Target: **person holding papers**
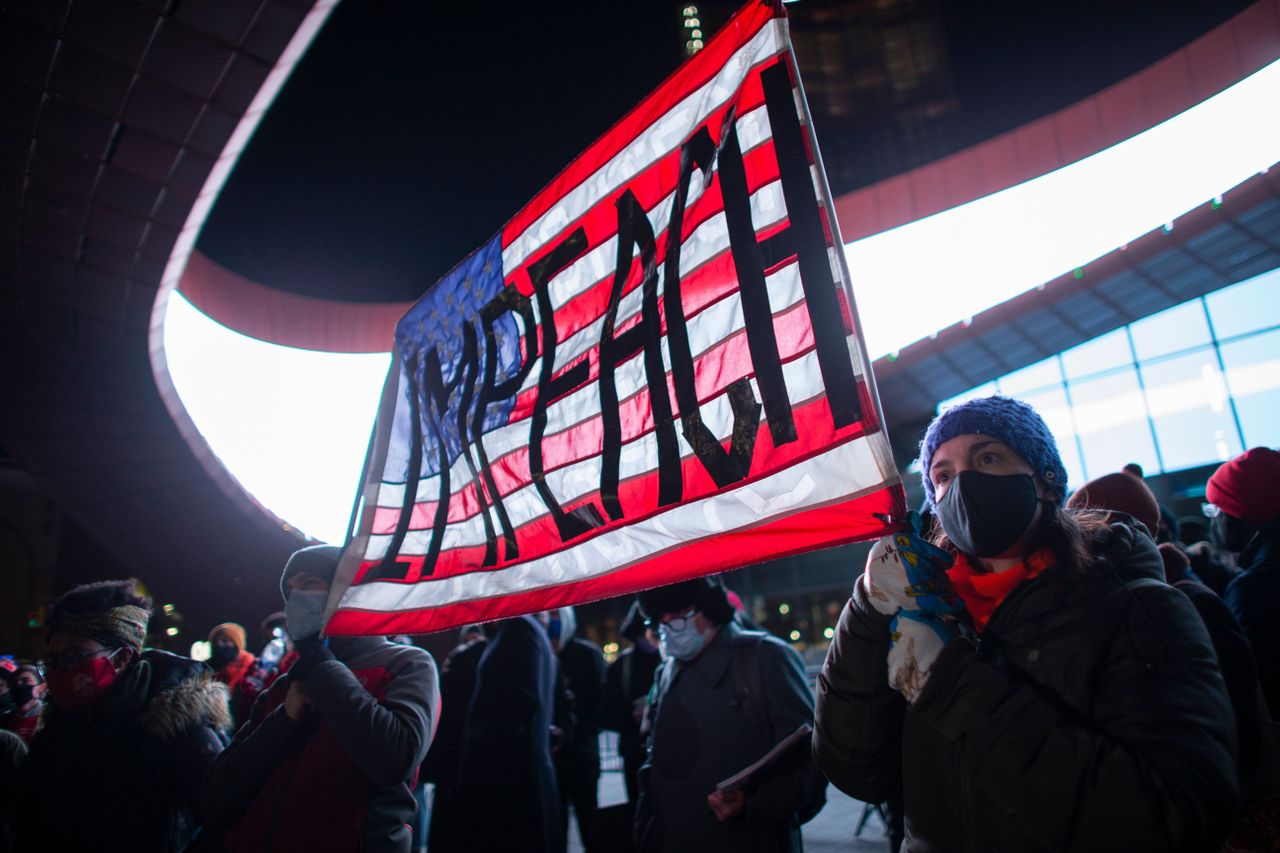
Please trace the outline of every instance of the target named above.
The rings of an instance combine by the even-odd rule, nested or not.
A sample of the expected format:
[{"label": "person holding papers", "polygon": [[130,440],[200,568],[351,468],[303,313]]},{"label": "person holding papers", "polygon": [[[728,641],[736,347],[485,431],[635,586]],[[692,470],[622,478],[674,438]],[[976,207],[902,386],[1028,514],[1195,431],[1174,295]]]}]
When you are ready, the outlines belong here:
[{"label": "person holding papers", "polygon": [[1053,435],[1030,405],[994,396],[956,405],[935,418],[920,447],[924,488],[942,530],[930,543],[913,526],[876,544],[846,606],[819,680],[814,746],[817,763],[838,788],[864,801],[878,802],[901,783],[907,824],[903,850],[1214,850],[1224,838],[1237,805],[1236,734],[1230,702],[1209,637],[1189,599],[1163,582],[1163,563],[1147,531],[1096,512],[1063,508],[1068,478]]},{"label": "person holding papers", "polygon": [[[825,800],[825,782],[817,772],[805,742],[738,776],[798,730],[813,723],[813,700],[799,655],[782,641],[761,632],[747,632],[736,624],[724,587],[716,579],[700,578],[640,593],[641,611],[657,631],[666,662],[659,667],[644,724],[649,738],[647,759],[640,771],[640,800],[637,810],[636,838],[639,851],[800,851],[800,824],[817,813]],[[737,775],[732,785],[717,787]]]}]

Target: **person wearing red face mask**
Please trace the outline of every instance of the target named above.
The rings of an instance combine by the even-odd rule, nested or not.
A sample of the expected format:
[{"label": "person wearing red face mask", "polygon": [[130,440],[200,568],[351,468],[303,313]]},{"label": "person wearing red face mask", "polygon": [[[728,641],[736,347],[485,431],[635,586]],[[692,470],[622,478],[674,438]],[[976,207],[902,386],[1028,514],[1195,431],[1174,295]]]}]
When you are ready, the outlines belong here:
[{"label": "person wearing red face mask", "polygon": [[72,590],[53,603],[48,616],[48,650],[42,666],[47,681],[49,705],[20,772],[15,849],[167,851],[184,850],[201,826],[196,804],[205,771],[224,746],[224,731],[230,722],[226,690],[205,664],[164,652],[143,648],[151,612],[150,599],[137,594],[133,580],[88,584]]},{"label": "person wearing red face mask", "polygon": [[10,694],[14,710],[3,720],[4,727],[20,736],[25,743],[30,743],[36,732],[42,712],[46,686],[37,666],[21,665],[9,676]]}]

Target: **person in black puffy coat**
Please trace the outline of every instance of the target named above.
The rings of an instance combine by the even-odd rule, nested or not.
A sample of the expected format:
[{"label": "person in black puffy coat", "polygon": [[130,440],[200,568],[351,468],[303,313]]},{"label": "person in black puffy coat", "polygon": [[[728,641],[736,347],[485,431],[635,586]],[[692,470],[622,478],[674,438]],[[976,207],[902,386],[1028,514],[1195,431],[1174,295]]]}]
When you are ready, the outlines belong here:
[{"label": "person in black puffy coat", "polygon": [[51,701],[19,774],[15,850],[184,851],[202,826],[197,801],[206,771],[223,747],[230,716],[226,689],[205,664],[161,651],[142,649],[151,612],[150,600],[136,594],[133,581],[111,581],[77,587],[54,603],[48,616],[49,650],[44,662]]},{"label": "person in black puffy coat", "polygon": [[1232,710],[1210,639],[1188,598],[1162,582],[1163,563],[1148,532],[1085,510],[1063,510],[1067,476],[1051,433],[1033,408],[996,396],[972,401],[945,411],[931,425],[922,444],[923,482],[943,532],[931,544],[910,528],[877,543],[845,609],[819,679],[814,750],[819,765],[836,786],[863,801],[878,802],[901,783],[907,824],[903,850],[1216,850],[1237,810],[1236,733]]}]

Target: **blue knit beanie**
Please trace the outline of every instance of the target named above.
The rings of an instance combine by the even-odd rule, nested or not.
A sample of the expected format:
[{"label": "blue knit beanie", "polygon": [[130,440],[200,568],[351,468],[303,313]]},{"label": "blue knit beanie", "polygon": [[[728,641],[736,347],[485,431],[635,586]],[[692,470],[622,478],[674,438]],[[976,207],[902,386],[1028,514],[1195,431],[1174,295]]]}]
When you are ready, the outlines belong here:
[{"label": "blue knit beanie", "polygon": [[932,458],[938,447],[956,436],[971,434],[986,435],[1001,441],[1017,452],[1057,495],[1059,506],[1065,499],[1067,488],[1067,474],[1054,438],[1041,416],[1028,404],[1001,395],[971,400],[949,408],[937,416],[929,426],[920,447],[922,478],[928,504],[936,506],[934,490],[929,474]]}]

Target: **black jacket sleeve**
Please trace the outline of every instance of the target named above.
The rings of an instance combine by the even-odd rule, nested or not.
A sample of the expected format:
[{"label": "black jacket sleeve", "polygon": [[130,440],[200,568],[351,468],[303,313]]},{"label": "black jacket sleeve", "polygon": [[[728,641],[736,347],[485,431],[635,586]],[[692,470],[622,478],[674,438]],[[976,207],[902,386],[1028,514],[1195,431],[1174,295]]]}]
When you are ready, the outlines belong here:
[{"label": "black jacket sleeve", "polygon": [[1235,811],[1237,795],[1234,724],[1221,673],[1204,627],[1189,601],[1179,591],[1154,581],[1130,586],[1127,601],[1099,670],[1093,711],[1088,718],[1074,712],[1038,684],[979,660],[967,643],[954,639],[939,656],[913,709],[954,743],[988,795],[1022,817],[1046,847],[1077,850],[1110,849],[1118,839],[1141,839],[1145,849],[1207,850],[1217,848]]},{"label": "black jacket sleeve", "polygon": [[844,609],[817,684],[817,702],[813,748],[818,767],[837,788],[855,798],[872,803],[884,802],[901,784],[901,736],[905,702],[888,684],[889,619],[870,606],[860,579],[855,584],[852,597]]},{"label": "black jacket sleeve", "polygon": [[[305,723],[296,724],[289,720],[282,704],[270,713],[261,716],[261,709],[265,707],[270,693],[260,695],[249,720],[240,727],[230,744],[214,760],[206,778],[201,799],[201,812],[206,824],[215,829],[224,829],[235,823],[246,811],[273,771],[310,732],[310,726]],[[271,692],[287,690],[287,679],[280,679]]]}]

